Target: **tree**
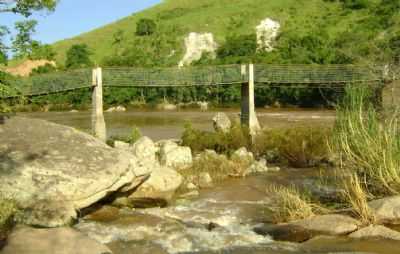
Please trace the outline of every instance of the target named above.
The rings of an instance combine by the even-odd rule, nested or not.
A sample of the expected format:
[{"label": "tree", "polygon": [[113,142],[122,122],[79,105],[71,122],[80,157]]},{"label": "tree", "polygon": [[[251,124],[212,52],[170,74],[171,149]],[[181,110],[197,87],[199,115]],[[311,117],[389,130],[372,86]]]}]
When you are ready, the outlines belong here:
[{"label": "tree", "polygon": [[87,45],[85,44],[76,44],[71,46],[67,52],[67,57],[65,65],[68,68],[78,68],[87,67],[92,65],[90,58],[91,53]]},{"label": "tree", "polygon": [[152,35],[156,30],[157,25],[156,24],[152,19],[148,19],[144,18],[138,21],[136,25],[136,34],[139,36],[145,36]]},{"label": "tree", "polygon": [[36,41],[34,41],[31,46],[31,52],[29,56],[30,59],[32,60],[36,60],[45,59],[51,61],[55,59],[56,54],[54,50],[51,45],[46,44],[42,44]]},{"label": "tree", "polygon": [[58,0],[0,0],[0,13],[4,13],[9,12],[17,14],[20,14],[26,17],[27,17],[31,16],[33,11],[38,11],[43,10],[54,11],[55,8],[58,2]]},{"label": "tree", "polygon": [[8,28],[4,26],[0,26],[0,64],[4,64],[6,63],[8,58],[7,53],[7,47],[4,42],[3,40],[4,36],[6,36],[9,32]]},{"label": "tree", "polygon": [[35,43],[39,43],[34,41],[33,41],[31,37],[34,32],[35,34],[35,28],[37,24],[37,21],[33,20],[29,20],[25,21],[15,22],[15,28],[18,32],[17,36],[14,39],[12,43],[12,49],[15,54],[16,57],[19,58],[26,57],[30,55],[32,51],[32,45]]}]

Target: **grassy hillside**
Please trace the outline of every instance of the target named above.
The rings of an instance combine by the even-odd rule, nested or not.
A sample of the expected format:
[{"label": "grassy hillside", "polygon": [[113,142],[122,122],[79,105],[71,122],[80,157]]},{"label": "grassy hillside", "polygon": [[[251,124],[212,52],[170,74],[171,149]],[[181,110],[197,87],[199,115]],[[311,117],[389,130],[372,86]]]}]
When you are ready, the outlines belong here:
[{"label": "grassy hillside", "polygon": [[[358,48],[380,37],[387,37],[394,33],[398,26],[398,19],[394,19],[393,23],[388,27],[376,29],[370,22],[380,23],[377,21],[371,21],[371,12],[382,0],[367,0],[370,8],[352,9],[344,9],[342,1],[328,0],[203,0],[164,0],[163,2],[151,8],[120,20],[116,22],[73,38],[58,42],[54,46],[58,54],[57,59],[60,63],[64,63],[66,50],[73,44],[86,43],[91,49],[93,53],[92,58],[94,62],[100,64],[105,57],[118,54],[123,54],[123,50],[135,47],[140,48],[145,51],[155,43],[163,43],[161,52],[158,52],[158,57],[166,60],[160,65],[172,65],[177,63],[183,54],[183,38],[190,32],[212,32],[218,41],[221,45],[229,34],[249,34],[255,32],[255,26],[259,24],[262,19],[269,17],[282,23],[281,41],[290,36],[299,37],[322,32],[322,37],[327,37],[333,40],[352,41],[342,50],[348,50],[350,55],[353,46]],[[139,38],[135,35],[136,23],[140,18],[149,18],[155,20],[158,25],[157,38]],[[117,45],[113,44],[114,36],[118,30],[123,32],[123,41]],[[176,50],[175,54],[171,56],[172,50]]]}]

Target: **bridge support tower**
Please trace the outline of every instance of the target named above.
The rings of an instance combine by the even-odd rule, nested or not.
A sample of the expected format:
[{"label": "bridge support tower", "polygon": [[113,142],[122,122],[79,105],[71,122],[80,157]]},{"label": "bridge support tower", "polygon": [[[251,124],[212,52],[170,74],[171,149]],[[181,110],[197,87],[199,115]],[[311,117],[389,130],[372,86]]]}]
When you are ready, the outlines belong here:
[{"label": "bridge support tower", "polygon": [[[243,83],[241,86],[241,121],[242,125],[245,125],[249,127],[250,133],[252,136],[262,129],[261,128],[255,112],[255,94],[254,90],[255,86],[254,71],[254,65],[250,63],[248,71],[249,71],[248,75],[249,79],[248,83]],[[246,70],[246,66],[242,65],[242,75],[245,75]]]},{"label": "bridge support tower", "polygon": [[94,68],[92,75],[92,86],[93,84],[92,93],[92,131],[94,136],[102,140],[102,141],[106,142],[106,126],[103,111],[103,95],[102,72],[102,68]]}]

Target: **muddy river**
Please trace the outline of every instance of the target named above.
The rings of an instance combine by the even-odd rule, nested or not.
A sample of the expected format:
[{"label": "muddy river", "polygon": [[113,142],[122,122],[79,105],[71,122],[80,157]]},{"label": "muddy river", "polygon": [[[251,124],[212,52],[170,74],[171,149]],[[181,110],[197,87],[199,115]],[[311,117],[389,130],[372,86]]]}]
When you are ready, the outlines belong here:
[{"label": "muddy river", "polygon": [[[150,137],[155,140],[180,137],[186,122],[191,122],[194,127],[204,130],[212,130],[212,119],[216,112],[225,112],[234,120],[239,120],[240,109],[219,109],[203,112],[196,110],[162,111],[136,109],[123,112],[105,113],[105,117],[108,136],[127,135],[131,132],[132,127],[136,126],[140,129],[142,134]],[[331,110],[310,110],[288,109],[257,109],[257,115],[262,126],[274,128],[279,127],[292,126],[298,124],[331,124],[334,120],[335,112]],[[90,131],[91,121],[90,112],[38,112],[36,113],[20,113],[18,115],[43,119],[70,126],[86,131]]]}]

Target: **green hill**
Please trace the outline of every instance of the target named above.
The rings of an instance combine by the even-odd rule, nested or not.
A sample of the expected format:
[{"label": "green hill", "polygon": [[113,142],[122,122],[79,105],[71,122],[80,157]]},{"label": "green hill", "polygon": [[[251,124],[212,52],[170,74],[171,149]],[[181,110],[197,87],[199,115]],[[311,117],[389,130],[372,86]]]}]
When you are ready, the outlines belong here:
[{"label": "green hill", "polygon": [[[115,56],[138,58],[130,65],[141,65],[146,66],[159,65],[163,66],[176,65],[184,54],[184,37],[190,32],[212,32],[218,43],[222,46],[228,37],[255,33],[255,28],[260,22],[267,17],[277,21],[281,24],[281,32],[276,44],[277,50],[273,53],[251,56],[254,61],[290,63],[350,63],[366,61],[382,61],[392,58],[394,53],[393,45],[396,45],[396,34],[400,30],[399,21],[398,0],[213,0],[164,0],[163,2],[151,8],[120,20],[116,22],[73,38],[54,43],[54,47],[58,54],[57,59],[60,63],[64,63],[66,50],[74,44],[83,43],[87,44],[93,53],[92,60],[98,64],[102,64],[105,58]],[[150,36],[135,36],[136,24],[141,18],[148,18],[157,22],[157,32]],[[241,60],[234,58],[223,62],[236,62]],[[129,63],[119,61],[121,65]]]}]

